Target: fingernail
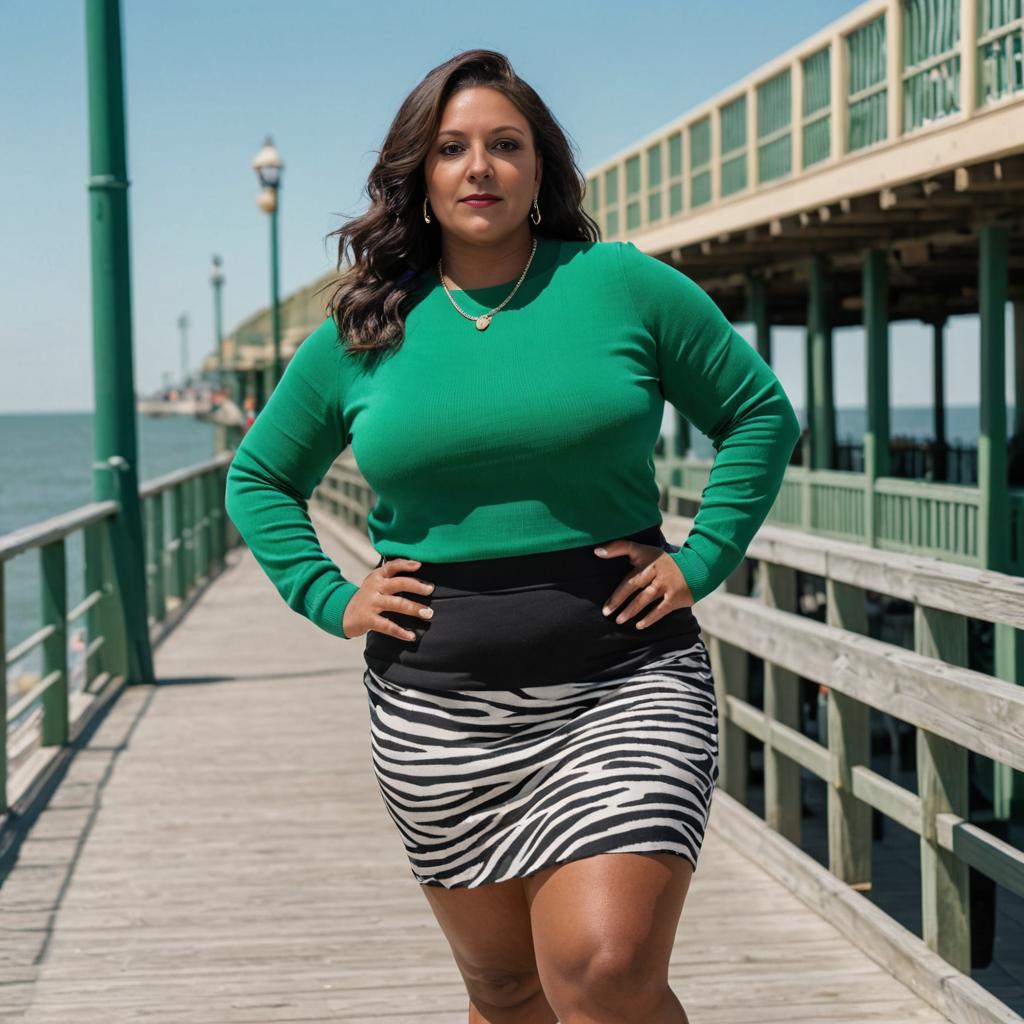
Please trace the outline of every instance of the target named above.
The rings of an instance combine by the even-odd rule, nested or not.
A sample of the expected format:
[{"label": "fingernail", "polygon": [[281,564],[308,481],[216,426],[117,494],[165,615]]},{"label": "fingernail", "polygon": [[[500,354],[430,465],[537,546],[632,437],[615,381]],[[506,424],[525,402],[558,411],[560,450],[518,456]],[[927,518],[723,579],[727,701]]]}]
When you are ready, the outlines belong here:
[{"label": "fingernail", "polygon": [[425,618],[430,618],[433,614],[433,609],[429,608],[424,608],[419,611],[420,615]]},{"label": "fingernail", "polygon": [[600,556],[603,556],[607,554],[607,549],[599,547],[595,549],[595,553]]},{"label": "fingernail", "polygon": [[607,606],[606,606],[602,608],[602,614],[606,616],[610,614],[611,610],[611,608]]}]

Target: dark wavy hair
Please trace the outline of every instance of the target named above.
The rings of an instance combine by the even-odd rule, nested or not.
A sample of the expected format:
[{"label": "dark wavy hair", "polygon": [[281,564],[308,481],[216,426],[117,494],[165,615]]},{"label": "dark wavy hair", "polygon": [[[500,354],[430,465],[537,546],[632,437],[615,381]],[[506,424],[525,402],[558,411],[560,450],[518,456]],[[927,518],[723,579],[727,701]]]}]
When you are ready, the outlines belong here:
[{"label": "dark wavy hair", "polygon": [[485,48],[464,51],[430,71],[401,104],[369,175],[366,190],[371,202],[368,209],[325,237],[338,236],[338,270],[349,263],[335,283],[326,307],[337,325],[342,344],[352,352],[398,347],[404,337],[404,324],[422,273],[435,265],[441,254],[441,230],[436,216],[429,225],[423,220],[424,164],[437,133],[445,105],[454,92],[474,86],[486,86],[500,91],[518,108],[530,125],[534,146],[543,158],[543,171],[538,199],[543,228],[536,233],[563,240],[598,241],[600,228],[581,206],[586,180],[577,165],[565,132],[535,90],[516,74],[505,55]]}]

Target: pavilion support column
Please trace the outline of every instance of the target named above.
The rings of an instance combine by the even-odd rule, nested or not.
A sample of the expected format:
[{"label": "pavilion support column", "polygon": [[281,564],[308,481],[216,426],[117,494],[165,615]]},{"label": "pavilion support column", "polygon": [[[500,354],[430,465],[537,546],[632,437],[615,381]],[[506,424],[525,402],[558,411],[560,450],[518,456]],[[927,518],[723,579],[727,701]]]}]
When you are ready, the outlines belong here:
[{"label": "pavilion support column", "polygon": [[674,449],[674,455],[680,458],[685,457],[690,447],[690,428],[689,423],[681,413],[675,408],[673,412],[675,428],[674,439],[673,443]]},{"label": "pavilion support column", "polygon": [[1013,305],[1014,359],[1014,405],[1015,409],[1013,434],[1019,434],[1024,433],[1024,301],[1015,301]]},{"label": "pavilion support column", "polygon": [[937,482],[945,482],[949,480],[949,466],[948,451],[946,446],[945,381],[944,336],[945,318],[941,317],[932,322],[933,405],[933,427],[936,455],[936,469],[935,478]]},{"label": "pavilion support column", "polygon": [[747,277],[747,320],[754,325],[756,347],[758,352],[767,363],[771,366],[771,330],[768,317],[767,288],[765,278],[761,272],[750,272]]},{"label": "pavilion support column", "polygon": [[[1008,296],[1008,230],[1003,225],[983,224],[979,232],[979,295],[981,386],[978,462],[980,501],[978,548],[982,567],[1003,572],[1010,571],[1009,529],[1010,525],[1007,471],[1007,431],[1005,393],[1005,308]],[[994,676],[1018,684],[1024,683],[1024,631],[996,623],[994,633]],[[1006,764],[995,762],[993,781],[993,814],[998,819],[1010,819],[1013,805],[1024,804],[1021,775]]]},{"label": "pavilion support column", "polygon": [[808,276],[809,289],[806,363],[807,369],[810,463],[804,463],[812,469],[828,469],[834,466],[834,437],[835,421],[833,391],[833,371],[831,327],[825,281],[827,270],[825,256],[816,254],[809,259]]},{"label": "pavilion support column", "polygon": [[890,395],[889,372],[888,274],[886,250],[872,249],[864,254],[862,269],[862,284],[865,338],[867,397],[867,425],[864,437],[865,519],[866,542],[873,547],[876,541],[875,508],[875,480],[890,475]]}]

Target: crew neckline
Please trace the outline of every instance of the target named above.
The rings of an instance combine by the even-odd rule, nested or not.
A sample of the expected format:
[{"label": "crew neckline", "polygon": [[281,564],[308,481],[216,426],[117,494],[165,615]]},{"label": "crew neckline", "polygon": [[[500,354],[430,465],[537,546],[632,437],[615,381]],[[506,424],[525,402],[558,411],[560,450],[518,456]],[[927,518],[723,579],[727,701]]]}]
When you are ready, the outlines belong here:
[{"label": "crew neckline", "polygon": [[[560,248],[560,239],[536,234],[537,250],[523,284],[550,267]],[[451,288],[449,290],[453,296],[461,296],[467,299],[477,301],[483,305],[489,305],[488,300],[497,295],[502,298],[518,282],[518,276],[493,285],[468,290]],[[433,278],[437,288],[444,291],[436,265],[433,269]]]}]

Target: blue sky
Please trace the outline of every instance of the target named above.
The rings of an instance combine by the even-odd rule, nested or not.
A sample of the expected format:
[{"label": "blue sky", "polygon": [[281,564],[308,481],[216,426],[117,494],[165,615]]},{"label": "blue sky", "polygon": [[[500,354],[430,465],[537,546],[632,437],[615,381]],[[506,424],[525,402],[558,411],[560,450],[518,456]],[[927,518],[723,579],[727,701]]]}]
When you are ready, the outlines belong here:
[{"label": "blue sky", "polygon": [[[224,330],[269,301],[268,220],[255,205],[257,186],[250,162],[269,132],[285,160],[280,226],[282,294],[294,291],[336,264],[328,233],[367,206],[364,185],[378,146],[401,100],[428,70],[463,49],[481,46],[502,50],[549,104],[575,144],[583,171],[689,109],[853,8],[850,0],[734,0],[722,3],[651,0],[637,4],[525,0],[501,7],[393,0],[386,5],[300,0],[287,5],[267,0],[121,0],[124,35],[136,387],[149,392],[180,365],[178,315],[188,314],[191,365],[211,351],[214,330],[209,272],[214,251],[224,259]],[[0,1],[0,123],[3,127],[0,187],[0,412],[90,410],[92,378],[84,0]],[[929,403],[930,334],[912,325],[897,325],[892,331],[892,400],[897,406]],[[977,329],[973,318],[961,318],[948,328],[947,402],[974,403],[978,387]],[[837,405],[856,405],[863,400],[863,348],[858,330],[836,332]],[[775,369],[798,408],[804,403],[800,330],[775,332]]]}]

